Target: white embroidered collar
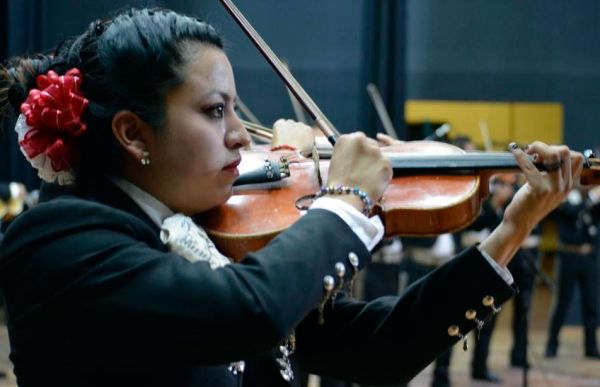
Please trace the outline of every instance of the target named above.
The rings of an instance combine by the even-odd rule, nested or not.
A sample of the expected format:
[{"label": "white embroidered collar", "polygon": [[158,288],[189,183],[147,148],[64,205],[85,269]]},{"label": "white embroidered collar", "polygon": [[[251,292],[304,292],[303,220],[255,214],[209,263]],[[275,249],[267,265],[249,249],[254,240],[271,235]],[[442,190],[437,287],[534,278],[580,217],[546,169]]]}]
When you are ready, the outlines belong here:
[{"label": "white embroidered collar", "polygon": [[160,229],[160,238],[170,251],[183,257],[191,262],[206,261],[213,270],[229,264],[230,260],[219,252],[204,230],[193,222],[190,217],[179,213],[175,213],[159,200],[134,184],[122,178],[116,177],[111,177],[111,181],[129,196]]}]

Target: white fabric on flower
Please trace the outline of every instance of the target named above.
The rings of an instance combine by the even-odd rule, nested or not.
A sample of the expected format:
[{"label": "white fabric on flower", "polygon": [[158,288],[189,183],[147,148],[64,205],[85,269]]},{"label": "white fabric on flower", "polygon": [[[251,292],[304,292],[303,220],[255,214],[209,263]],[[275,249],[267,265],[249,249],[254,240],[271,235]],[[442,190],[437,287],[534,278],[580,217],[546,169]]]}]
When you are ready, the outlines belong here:
[{"label": "white fabric on flower", "polygon": [[162,242],[169,247],[170,251],[182,256],[191,262],[202,261],[208,262],[212,270],[229,264],[230,260],[219,252],[204,230],[195,224],[191,218],[182,214],[176,214],[164,219],[162,225],[160,235]]},{"label": "white fabric on flower", "polygon": [[[38,170],[38,176],[43,180],[50,183],[56,182],[60,185],[66,185],[74,183],[74,174],[72,170],[60,171],[56,171],[52,168],[51,159],[42,153],[30,159],[24,149],[21,146],[20,148],[25,157],[34,168]],[[18,142],[20,143],[24,138],[26,134],[32,128],[27,125],[25,116],[20,113],[15,126],[15,130],[18,136]]]}]

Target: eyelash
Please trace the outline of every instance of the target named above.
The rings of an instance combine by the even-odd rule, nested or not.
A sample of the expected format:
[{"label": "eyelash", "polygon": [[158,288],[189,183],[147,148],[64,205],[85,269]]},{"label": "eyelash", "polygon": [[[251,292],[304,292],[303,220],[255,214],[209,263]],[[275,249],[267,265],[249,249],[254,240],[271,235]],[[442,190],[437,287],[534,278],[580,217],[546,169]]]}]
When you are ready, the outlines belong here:
[{"label": "eyelash", "polygon": [[209,107],[204,110],[204,112],[209,118],[214,119],[222,119],[224,116],[225,105],[220,103]]}]

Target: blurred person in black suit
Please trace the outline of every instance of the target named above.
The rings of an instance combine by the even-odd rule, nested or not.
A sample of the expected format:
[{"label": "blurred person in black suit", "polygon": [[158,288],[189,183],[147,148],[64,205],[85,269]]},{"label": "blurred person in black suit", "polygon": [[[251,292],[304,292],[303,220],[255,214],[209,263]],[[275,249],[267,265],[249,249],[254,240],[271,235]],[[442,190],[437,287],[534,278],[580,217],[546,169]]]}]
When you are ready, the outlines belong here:
[{"label": "blurred person in black suit", "polygon": [[569,306],[572,300],[574,290],[577,285],[580,291],[582,322],[584,333],[584,356],[593,359],[600,359],[600,355],[597,345],[596,330],[598,322],[597,298],[598,294],[597,229],[600,218],[600,187],[591,188],[583,186],[579,186],[571,191],[564,203],[559,206],[551,215],[558,225],[559,241],[557,254],[558,268],[557,286],[555,294],[554,308],[551,318],[545,354],[548,358],[556,357],[559,346],[559,334],[566,317]]}]

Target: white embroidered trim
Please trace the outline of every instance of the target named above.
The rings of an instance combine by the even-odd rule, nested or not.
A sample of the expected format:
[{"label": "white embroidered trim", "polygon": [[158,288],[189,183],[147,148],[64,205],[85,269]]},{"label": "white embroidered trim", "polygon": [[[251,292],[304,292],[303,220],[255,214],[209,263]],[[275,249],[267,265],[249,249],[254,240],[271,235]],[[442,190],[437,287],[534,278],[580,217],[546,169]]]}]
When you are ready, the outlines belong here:
[{"label": "white embroidered trim", "polygon": [[[62,171],[56,171],[52,168],[51,161],[46,155],[42,153],[31,159],[27,155],[23,148],[21,146],[20,148],[25,157],[34,168],[38,170],[38,176],[44,181],[52,183],[56,181],[60,185],[66,185],[74,183],[74,174],[72,170]],[[20,113],[15,126],[15,130],[18,135],[18,141],[21,142],[26,134],[32,128],[27,125],[25,116]]]},{"label": "white embroidered trim", "polygon": [[162,242],[169,247],[170,251],[182,256],[191,262],[202,261],[207,261],[213,270],[220,267],[230,264],[230,260],[218,251],[203,229],[196,225],[191,218],[182,214],[176,214],[164,219],[162,225],[160,235]]}]

